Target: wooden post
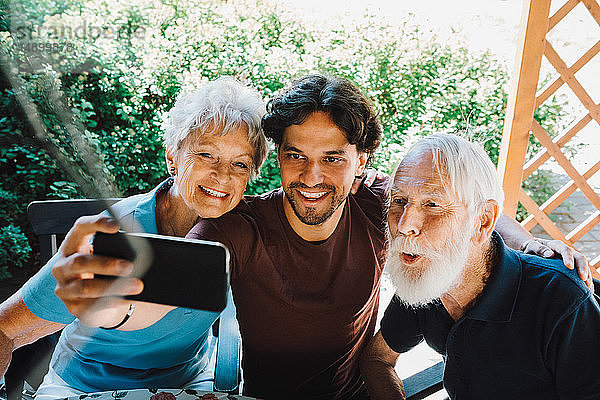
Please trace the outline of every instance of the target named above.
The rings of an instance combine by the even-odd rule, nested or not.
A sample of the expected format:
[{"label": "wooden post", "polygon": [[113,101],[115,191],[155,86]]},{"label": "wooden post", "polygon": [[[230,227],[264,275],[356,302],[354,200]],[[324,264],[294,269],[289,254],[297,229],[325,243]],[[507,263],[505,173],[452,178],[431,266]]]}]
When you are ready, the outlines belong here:
[{"label": "wooden post", "polygon": [[523,168],[535,105],[537,86],[542,56],[544,51],[545,39],[549,24],[549,13],[551,0],[524,0],[523,9],[515,62],[515,69],[511,85],[504,125],[498,164],[498,170],[505,194],[504,211],[507,215],[514,217],[516,213],[522,179]]}]

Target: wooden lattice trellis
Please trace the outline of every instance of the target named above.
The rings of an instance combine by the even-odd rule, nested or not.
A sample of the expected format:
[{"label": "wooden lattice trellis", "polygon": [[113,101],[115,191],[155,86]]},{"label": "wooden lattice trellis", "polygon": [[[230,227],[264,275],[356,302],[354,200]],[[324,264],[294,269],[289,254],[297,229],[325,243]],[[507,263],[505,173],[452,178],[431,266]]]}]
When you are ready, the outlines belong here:
[{"label": "wooden lattice trellis", "polygon": [[[597,162],[582,174],[578,172],[560,149],[590,122],[594,119],[600,126],[600,104],[596,104],[575,76],[577,72],[600,52],[600,39],[595,43],[582,57],[570,66],[565,63],[546,38],[547,34],[581,2],[600,28],[600,6],[597,0],[569,0],[550,17],[549,13],[551,0],[524,0],[523,15],[519,40],[515,74],[508,103],[498,167],[505,192],[505,213],[515,216],[519,201],[531,215],[522,223],[524,227],[529,230],[538,224],[552,237],[576,247],[579,240],[595,226],[600,223],[600,196],[587,182],[600,168],[600,154]],[[534,111],[564,85],[573,92],[587,111],[585,115],[574,122],[553,140],[545,130],[533,117]],[[561,166],[571,179],[543,204],[539,205],[527,195],[520,185],[526,179],[551,157]],[[578,188],[596,209],[594,213],[570,232],[562,232],[548,215],[569,197]],[[542,56],[547,59],[560,76],[536,94],[539,78]],[[544,148],[525,162],[526,151],[530,133],[538,139]],[[591,266],[595,269],[600,268],[600,255],[591,261]],[[597,75],[600,81],[600,70]]]}]

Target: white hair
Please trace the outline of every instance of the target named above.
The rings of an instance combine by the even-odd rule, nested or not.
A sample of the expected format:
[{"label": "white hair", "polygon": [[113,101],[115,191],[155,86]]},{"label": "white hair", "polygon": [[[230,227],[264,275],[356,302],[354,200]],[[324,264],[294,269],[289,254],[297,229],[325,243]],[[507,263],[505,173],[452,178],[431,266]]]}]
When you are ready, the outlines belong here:
[{"label": "white hair", "polygon": [[428,152],[432,154],[434,165],[441,177],[444,187],[456,196],[460,202],[464,204],[471,210],[478,210],[487,200],[495,200],[498,204],[500,212],[502,211],[504,195],[499,179],[496,168],[481,145],[469,141],[455,134],[435,133],[420,140],[409,149],[406,157],[418,155]]},{"label": "white hair", "polygon": [[260,168],[266,157],[268,146],[261,127],[261,121],[265,111],[265,104],[258,92],[254,89],[241,83],[232,77],[224,76],[208,83],[193,92],[180,94],[171,110],[167,114],[162,125],[164,132],[164,142],[167,149],[177,152],[185,139],[192,132],[213,133],[218,129],[222,135],[238,128],[243,122],[248,126],[248,138],[255,151],[252,168],[253,176],[257,175]]}]

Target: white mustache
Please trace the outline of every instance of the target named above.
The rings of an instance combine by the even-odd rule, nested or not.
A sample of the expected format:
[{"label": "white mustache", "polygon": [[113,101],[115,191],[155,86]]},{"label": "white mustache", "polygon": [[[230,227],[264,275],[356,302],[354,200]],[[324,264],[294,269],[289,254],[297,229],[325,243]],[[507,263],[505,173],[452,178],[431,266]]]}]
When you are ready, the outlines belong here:
[{"label": "white mustache", "polygon": [[441,253],[432,248],[431,244],[418,243],[414,237],[409,237],[399,236],[391,240],[390,245],[390,250],[399,253],[417,254],[426,258],[433,260],[438,260],[444,257]]}]

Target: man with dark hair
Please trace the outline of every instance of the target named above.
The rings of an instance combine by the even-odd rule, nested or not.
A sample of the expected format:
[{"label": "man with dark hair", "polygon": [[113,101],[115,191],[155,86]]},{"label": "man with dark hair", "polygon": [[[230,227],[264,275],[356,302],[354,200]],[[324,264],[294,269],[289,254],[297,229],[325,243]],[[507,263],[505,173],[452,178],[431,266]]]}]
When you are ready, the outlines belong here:
[{"label": "man with dark hair", "polygon": [[245,393],[262,398],[352,399],[365,397],[365,393],[357,362],[359,354],[367,340],[373,335],[379,298],[379,284],[385,256],[385,223],[383,211],[387,180],[381,180],[368,188],[363,185],[352,195],[350,190],[357,177],[363,173],[369,154],[377,148],[381,139],[381,128],[367,99],[357,88],[346,80],[311,74],[299,80],[270,103],[262,124],[266,135],[276,142],[283,188],[260,196],[249,197],[229,215],[217,220],[203,220],[191,231],[188,237],[217,240],[225,244],[231,251],[230,273],[242,339]]}]

